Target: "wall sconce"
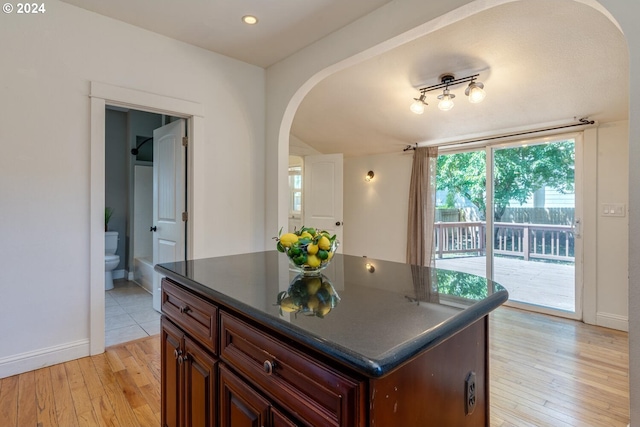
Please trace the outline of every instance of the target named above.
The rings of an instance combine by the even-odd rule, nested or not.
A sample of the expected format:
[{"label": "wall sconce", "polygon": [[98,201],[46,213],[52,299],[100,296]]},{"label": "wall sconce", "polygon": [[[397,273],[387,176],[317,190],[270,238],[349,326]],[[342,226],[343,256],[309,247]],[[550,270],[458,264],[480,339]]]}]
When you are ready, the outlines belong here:
[{"label": "wall sconce", "polygon": [[374,172],[369,170],[365,177],[365,181],[368,182],[370,182],[374,177]]},{"label": "wall sconce", "polygon": [[478,74],[456,79],[453,74],[447,73],[440,76],[441,83],[419,89],[420,93],[420,98],[414,98],[414,102],[410,106],[411,111],[417,114],[422,114],[426,105],[426,93],[432,91],[443,89],[443,93],[436,97],[440,100],[438,104],[439,109],[445,111],[452,109],[454,105],[453,100],[456,95],[450,92],[449,87],[465,83],[470,83],[465,90],[465,94],[468,98],[470,103],[476,104],[483,101],[486,95],[483,83],[476,81]]},{"label": "wall sconce", "polygon": [[375,271],[375,267],[374,265],[370,263],[366,263],[365,266],[366,270],[370,272],[370,273],[374,273]]}]

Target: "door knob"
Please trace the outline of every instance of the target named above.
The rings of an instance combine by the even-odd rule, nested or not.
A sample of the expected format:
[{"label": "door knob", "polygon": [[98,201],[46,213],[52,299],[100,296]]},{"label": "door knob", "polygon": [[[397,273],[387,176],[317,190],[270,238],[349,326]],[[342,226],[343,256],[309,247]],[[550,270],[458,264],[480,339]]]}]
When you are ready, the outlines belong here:
[{"label": "door knob", "polygon": [[157,227],[156,226],[152,226],[151,228],[150,226],[150,232],[155,232],[157,231]]},{"label": "door knob", "polygon": [[337,226],[341,226],[343,223],[344,222],[338,221],[334,224]]},{"label": "door knob", "polygon": [[270,375],[272,374],[275,367],[275,362],[272,362],[268,360],[266,360],[263,365],[264,372],[268,375]]}]

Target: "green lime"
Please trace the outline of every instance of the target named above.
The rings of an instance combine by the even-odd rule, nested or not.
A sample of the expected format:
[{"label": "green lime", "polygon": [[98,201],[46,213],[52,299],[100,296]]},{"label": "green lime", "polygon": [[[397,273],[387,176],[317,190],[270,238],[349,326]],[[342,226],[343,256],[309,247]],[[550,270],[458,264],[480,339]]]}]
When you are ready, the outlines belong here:
[{"label": "green lime", "polygon": [[298,247],[292,247],[289,251],[290,256],[294,256],[294,257],[299,255],[302,253],[302,249],[301,249]]},{"label": "green lime", "polygon": [[307,259],[307,258],[306,254],[302,253],[301,254],[292,258],[294,263],[297,265],[302,265],[306,263]]},{"label": "green lime", "polygon": [[319,250],[317,253],[317,257],[321,259],[321,260],[325,260],[327,259],[329,255],[328,251],[324,250]]}]

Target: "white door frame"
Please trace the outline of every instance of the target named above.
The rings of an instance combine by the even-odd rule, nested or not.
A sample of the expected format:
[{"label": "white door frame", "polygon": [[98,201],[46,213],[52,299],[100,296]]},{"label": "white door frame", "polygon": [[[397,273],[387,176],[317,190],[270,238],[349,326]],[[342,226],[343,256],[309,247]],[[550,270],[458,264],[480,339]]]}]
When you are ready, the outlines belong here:
[{"label": "white door frame", "polygon": [[193,179],[194,175],[193,154],[195,141],[204,140],[203,115],[203,107],[199,103],[92,81],[90,95],[91,100],[90,117],[90,185],[90,299],[89,304],[90,326],[89,335],[91,355],[103,353],[105,346],[105,330],[104,239],[105,178],[105,106],[110,105],[117,106],[161,114],[170,115],[187,119],[187,128],[190,141],[187,150],[187,168],[188,172],[187,197],[188,203],[187,208],[190,213],[190,217],[187,223],[187,256],[191,258],[193,246]]}]

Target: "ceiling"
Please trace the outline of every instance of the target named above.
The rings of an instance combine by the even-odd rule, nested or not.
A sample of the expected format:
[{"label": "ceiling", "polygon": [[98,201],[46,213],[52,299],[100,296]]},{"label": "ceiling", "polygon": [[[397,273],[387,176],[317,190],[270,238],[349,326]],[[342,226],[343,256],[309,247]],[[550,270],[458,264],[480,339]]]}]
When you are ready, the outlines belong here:
[{"label": "ceiling", "polygon": [[[386,0],[231,0],[61,0],[67,3],[218,53],[265,68],[283,59],[308,45],[356,20],[390,1]],[[251,26],[243,23],[241,18],[246,15],[255,15],[259,20],[258,24]]]},{"label": "ceiling", "polygon": [[[386,153],[401,150],[409,144],[421,143],[427,145],[442,141],[471,138],[478,135],[496,134],[508,129],[518,129],[588,117],[601,123],[628,118],[628,54],[623,35],[607,18],[592,8],[574,1],[560,0],[535,0],[509,3],[487,10],[326,78],[312,89],[302,102],[296,114],[291,133],[324,154],[343,152],[345,156]],[[425,114],[417,115],[408,110],[413,98],[419,96],[417,88],[439,83],[439,75],[449,72],[459,78],[478,73],[487,95],[481,104],[470,104],[464,94],[465,84],[453,88],[455,107],[449,111],[440,111],[437,107],[439,92],[428,92]]]},{"label": "ceiling", "polygon": [[[291,131],[294,136],[322,153],[343,153],[345,157],[396,152],[411,144],[429,144],[538,126],[588,117],[601,123],[626,119],[628,115],[628,54],[624,37],[612,22],[592,8],[574,0],[524,0],[505,4],[484,11],[332,75],[315,86],[303,100],[296,114]],[[384,0],[276,0],[268,2],[261,0],[230,1],[226,0],[62,0],[69,3],[216,52],[265,68],[390,1]],[[428,106],[422,115],[413,114],[408,108],[421,87],[437,84],[442,73],[452,73],[458,78],[477,73],[485,85],[486,99],[480,104],[470,104],[463,93],[466,85],[454,86],[455,106],[450,112],[437,109],[437,92],[427,93]],[[242,24],[241,16],[255,14],[260,21],[255,27]]]}]

